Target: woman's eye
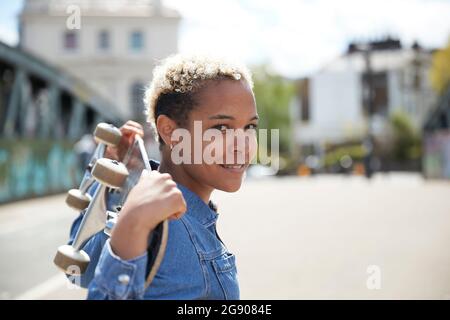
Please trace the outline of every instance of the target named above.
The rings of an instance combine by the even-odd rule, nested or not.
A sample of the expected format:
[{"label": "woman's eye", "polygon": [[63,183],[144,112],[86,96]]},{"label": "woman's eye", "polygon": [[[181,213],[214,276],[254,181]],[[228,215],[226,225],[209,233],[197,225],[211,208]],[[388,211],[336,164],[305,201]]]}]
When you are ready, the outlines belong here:
[{"label": "woman's eye", "polygon": [[225,125],[216,125],[218,126],[214,126],[213,128],[223,132],[224,132],[229,128]]},{"label": "woman's eye", "polygon": [[252,129],[256,130],[258,126],[257,124],[250,124],[245,128],[248,129]]}]

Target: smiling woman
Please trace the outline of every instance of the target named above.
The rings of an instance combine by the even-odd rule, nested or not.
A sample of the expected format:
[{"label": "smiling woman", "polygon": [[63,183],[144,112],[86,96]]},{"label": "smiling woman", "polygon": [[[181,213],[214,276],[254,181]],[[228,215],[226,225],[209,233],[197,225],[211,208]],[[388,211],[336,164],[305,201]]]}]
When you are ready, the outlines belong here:
[{"label": "smiling woman", "polygon": [[[89,288],[88,299],[239,299],[239,291],[235,256],[228,250],[216,232],[217,208],[209,199],[214,189],[230,192],[237,191],[241,186],[245,171],[256,154],[256,130],[258,118],[250,74],[246,68],[216,59],[202,57],[177,55],[169,58],[155,69],[152,82],[147,90],[145,99],[148,121],[156,132],[160,143],[161,163],[150,161],[154,171],[144,173],[125,201],[110,239],[102,232],[92,237],[82,249],[92,258],[88,268],[82,276],[81,284]],[[151,253],[147,251],[150,233],[159,223],[167,218],[171,219],[165,257],[150,286],[145,288],[145,280]],[[106,154],[119,161],[136,134],[143,135],[142,126],[130,120],[120,129],[123,137],[118,149],[109,147]],[[175,163],[173,154],[178,152],[188,155],[200,156],[200,161]],[[204,161],[203,155],[213,149],[214,161]],[[80,218],[74,222],[71,232],[73,238],[78,228]],[[179,148],[182,144],[189,147]],[[188,134],[179,135],[180,131]],[[210,139],[201,139],[206,136]]]},{"label": "smiling woman", "polygon": [[[162,66],[156,68],[153,81],[146,93],[146,99],[148,120],[156,129],[161,147],[162,157],[161,169],[177,176],[178,181],[184,184],[199,195],[206,202],[214,188],[229,192],[238,190],[242,181],[243,174],[255,154],[256,139],[256,135],[246,135],[250,138],[245,148],[239,148],[236,139],[223,139],[222,148],[217,151],[214,157],[222,160],[211,164],[201,161],[201,165],[195,158],[200,158],[210,142],[204,140],[201,146],[195,143],[208,130],[213,130],[226,134],[226,130],[234,130],[239,137],[239,132],[243,133],[242,138],[246,131],[256,129],[258,121],[255,99],[252,90],[253,83],[249,71],[244,67],[219,60],[205,57],[187,56],[179,56],[170,57]],[[190,153],[194,158],[194,164],[185,164],[181,166],[174,166],[169,157],[180,141],[174,141],[174,130],[182,128],[188,131],[192,140]],[[237,172],[233,165],[241,165]],[[202,126],[196,130],[195,123]],[[239,164],[237,158],[243,159]],[[221,165],[227,163],[228,167]]]}]

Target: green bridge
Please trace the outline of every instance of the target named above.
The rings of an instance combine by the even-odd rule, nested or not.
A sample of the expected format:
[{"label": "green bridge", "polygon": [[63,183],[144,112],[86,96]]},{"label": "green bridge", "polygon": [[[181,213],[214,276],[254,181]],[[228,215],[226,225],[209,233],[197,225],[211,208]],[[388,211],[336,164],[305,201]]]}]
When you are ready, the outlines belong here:
[{"label": "green bridge", "polygon": [[0,42],[0,203],[63,192],[79,183],[83,170],[78,158],[73,149],[74,144],[84,135],[92,132],[98,122],[103,121],[118,125],[124,120],[114,111],[115,107],[96,94],[82,81],[47,63],[23,51]]}]

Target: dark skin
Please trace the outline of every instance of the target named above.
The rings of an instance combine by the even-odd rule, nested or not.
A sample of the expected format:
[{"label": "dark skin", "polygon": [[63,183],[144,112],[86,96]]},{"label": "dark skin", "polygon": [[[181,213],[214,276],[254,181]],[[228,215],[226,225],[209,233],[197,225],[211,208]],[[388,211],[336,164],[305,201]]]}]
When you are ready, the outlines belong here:
[{"label": "dark skin", "polygon": [[[245,161],[239,168],[235,167],[231,168],[216,163],[210,164],[174,164],[171,159],[171,147],[180,142],[172,140],[172,132],[179,127],[175,121],[164,115],[160,115],[155,123],[159,134],[165,143],[162,149],[162,157],[159,171],[144,172],[139,182],[131,191],[122,209],[121,214],[111,236],[111,246],[116,254],[124,259],[131,259],[143,254],[146,250],[148,234],[161,222],[167,219],[178,219],[186,212],[186,204],[181,192],[176,186],[175,181],[185,186],[199,196],[204,202],[208,204],[212,191],[216,189],[231,192],[237,191],[241,186],[245,170],[254,156],[255,150],[247,145],[245,149],[238,150],[236,139],[224,141],[218,153],[224,160],[226,154],[230,155],[234,165],[236,165],[237,153],[242,151]],[[258,120],[254,96],[251,89],[245,81],[227,80],[209,82],[197,95],[198,104],[190,113],[184,127],[190,132],[193,140],[194,136],[194,121],[201,121],[202,133],[206,130],[220,130],[215,133],[225,134],[225,129],[241,129],[245,131],[256,128]],[[143,136],[143,129],[138,123],[128,121],[121,129],[124,142],[118,150],[108,149],[107,154],[121,160],[127,148],[133,141],[136,134]],[[252,143],[256,146],[256,136],[250,130]],[[202,145],[203,151],[211,142],[203,141]]]},{"label": "dark skin", "polygon": [[[212,128],[212,130],[237,129],[247,130],[257,128],[258,118],[255,100],[251,88],[244,81],[221,80],[223,81],[211,83],[198,94],[199,105],[194,108],[190,113],[186,129],[194,133],[194,121],[202,121],[202,132]],[[217,189],[229,192],[237,191],[242,183],[243,173],[231,174],[218,164],[190,164],[174,165],[170,158],[170,149],[166,146],[163,150],[160,172],[169,172],[176,181],[187,187],[194,192],[207,204],[213,190]],[[174,121],[165,116],[159,116],[157,123],[157,129],[167,146],[178,142],[171,140],[172,131],[177,127]],[[227,145],[223,144],[222,159],[226,159],[224,154],[237,152],[236,148],[236,141],[227,141]],[[245,151],[245,169],[253,157],[247,147]],[[203,150],[210,143],[203,142]],[[192,137],[191,146],[195,145]],[[256,136],[254,142],[256,145]]]}]

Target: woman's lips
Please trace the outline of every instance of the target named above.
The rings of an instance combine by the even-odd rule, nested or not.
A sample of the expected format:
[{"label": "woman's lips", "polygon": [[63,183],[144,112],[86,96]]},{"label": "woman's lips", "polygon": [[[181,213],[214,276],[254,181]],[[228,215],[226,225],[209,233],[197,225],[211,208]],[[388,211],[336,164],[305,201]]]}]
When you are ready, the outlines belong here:
[{"label": "woman's lips", "polygon": [[223,164],[218,165],[223,168],[225,170],[230,173],[242,173],[246,170],[247,166],[246,164],[235,165]]}]

